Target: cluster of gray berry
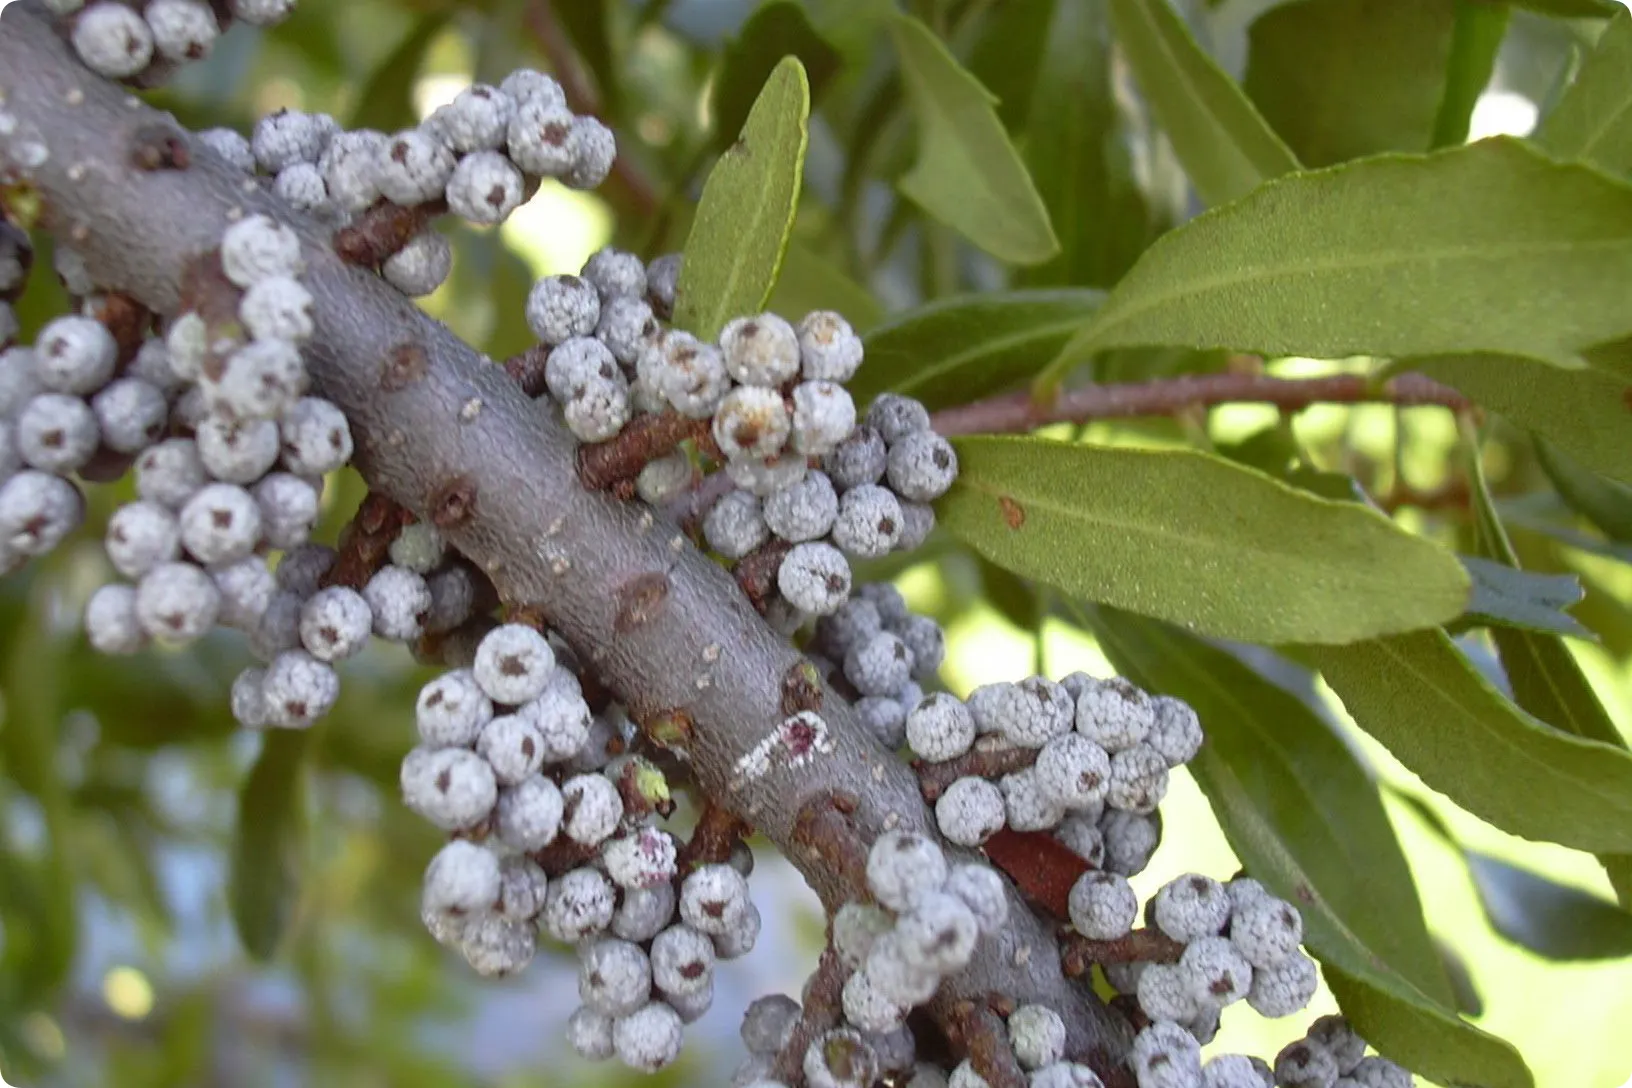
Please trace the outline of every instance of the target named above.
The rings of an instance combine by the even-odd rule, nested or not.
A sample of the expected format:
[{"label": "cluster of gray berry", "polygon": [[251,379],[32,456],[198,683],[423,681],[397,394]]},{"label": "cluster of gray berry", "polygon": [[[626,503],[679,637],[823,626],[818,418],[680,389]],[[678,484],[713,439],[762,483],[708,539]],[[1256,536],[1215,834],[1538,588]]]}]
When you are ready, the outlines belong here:
[{"label": "cluster of gray berry", "polygon": [[1195,712],[1178,698],[1150,696],[1122,678],[1102,680],[1077,672],[1056,683],[1040,676],[977,687],[965,702],[941,692],[926,697],[905,716],[905,743],[926,763],[943,763],[974,753],[1027,749],[1037,753],[1029,765],[993,779],[972,773],[954,780],[936,799],[936,819],[943,835],[958,845],[977,847],[1005,827],[1023,832],[1048,830],[1097,870],[1126,877],[1143,871],[1160,840],[1161,825],[1156,810],[1167,789],[1170,771],[1192,759],[1203,736]]},{"label": "cluster of gray berry", "polygon": [[269,26],[284,20],[294,7],[294,0],[233,0],[213,4],[204,0],[145,0],[135,5],[105,0],[86,4],[84,0],[45,0],[46,8],[70,21],[69,38],[81,61],[94,72],[111,79],[153,80],[181,64],[206,57],[225,28],[222,22],[236,19],[252,25]]},{"label": "cluster of gray berry", "polygon": [[[471,85],[415,128],[391,135],[373,130],[344,131],[331,116],[286,109],[261,119],[248,139],[231,129],[213,129],[199,134],[204,143],[249,174],[261,170],[272,177],[272,190],[290,205],[339,225],[383,201],[405,208],[442,200],[451,212],[472,223],[488,227],[502,222],[534,192],[540,177],[552,177],[573,188],[597,187],[610,171],[617,150],[611,131],[594,117],[572,115],[559,83],[543,73],[521,68],[497,86]],[[453,258],[448,240],[428,224],[405,245],[382,262],[379,271],[395,287],[414,298],[432,293],[447,277]]]},{"label": "cluster of gray berry", "polygon": [[945,657],[944,631],[932,618],[912,613],[898,590],[890,583],[870,583],[857,586],[852,597],[830,615],[819,618],[808,657],[826,679],[851,697],[861,722],[880,743],[894,751],[906,740],[905,723],[909,714],[925,702],[952,698],[939,693],[926,699],[921,685],[933,681]]},{"label": "cluster of gray berry", "polygon": [[[832,919],[832,945],[846,974],[841,994],[845,1025],[816,1036],[800,1056],[806,1084],[813,1086],[870,1085],[883,1075],[898,1078],[939,1075],[931,1064],[916,1062],[917,1045],[906,1021],[909,1011],[930,1001],[943,979],[968,965],[980,936],[998,931],[1007,920],[1007,899],[1001,876],[981,863],[950,864],[939,844],[924,835],[892,830],[879,837],[870,850],[865,873],[873,902],[847,902]],[[784,995],[772,995],[752,1002],[742,1024],[742,1037],[751,1054],[733,1078],[733,1084],[755,1088],[781,1088],[771,1075],[778,1056],[787,1045],[800,1014],[800,1005]],[[1044,1040],[1046,1025],[1033,1032],[1027,1025],[1037,1014],[1028,1011],[1014,1028],[1023,1039],[1026,1067],[1035,1071],[1031,1083],[1051,1086],[1073,1084],[1052,1070],[1063,1054],[1064,1030],[1060,1023],[1057,1047]]]},{"label": "cluster of gray berry", "polygon": [[[1154,1022],[1177,1022],[1202,1044],[1214,1038],[1223,1008],[1244,999],[1259,1014],[1273,1018],[1288,1016],[1306,1007],[1319,984],[1316,966],[1301,950],[1302,918],[1292,905],[1267,893],[1257,881],[1241,876],[1226,885],[1201,874],[1185,874],[1163,886],[1146,906],[1146,917],[1165,936],[1185,947],[1176,963],[1132,963],[1107,965],[1106,977],[1118,990],[1136,996],[1141,1009]],[[1114,940],[1126,935],[1131,926],[1131,891],[1117,875],[1090,872],[1078,880],[1070,895],[1071,920],[1077,931],[1094,939]]]},{"label": "cluster of gray berry", "polygon": [[505,975],[521,970],[533,959],[539,933],[578,950],[580,1007],[566,1024],[569,1042],[581,1056],[599,1061],[615,1056],[633,1068],[654,1072],[678,1057],[684,1027],[712,1005],[714,964],[743,955],[755,945],[762,919],[747,895],[751,854],[682,872],[674,836],[652,824],[654,805],[629,803],[629,798],[667,798],[662,774],[637,757],[610,754],[631,736],[627,718],[616,705],[595,716],[584,699],[568,647],[521,624],[494,627],[480,640],[472,666],[447,672],[421,689],[415,710],[420,744],[402,761],[401,788],[407,807],[456,837],[431,860],[425,878],[421,917],[437,941],[458,949],[482,975]]},{"label": "cluster of gray berry", "polygon": [[[858,427],[856,406],[844,386],[863,361],[863,342],[841,315],[828,311],[811,312],[796,326],[772,313],[735,318],[711,344],[663,323],[673,312],[680,265],[677,256],[658,258],[648,268],[634,254],[607,248],[591,256],[579,276],[551,276],[535,284],[526,311],[531,329],[548,349],[545,384],[572,434],[587,444],[614,439],[635,416],[671,411],[686,419],[709,420],[711,436],[734,488],[714,502],[702,522],[708,548],[734,564],[775,539],[791,545],[777,570],[778,610],[767,614],[790,635],[812,617],[832,614],[850,597],[852,582],[849,559],[870,559],[920,546],[935,524],[930,502],[944,494],[957,475],[957,458],[950,444],[932,431],[928,412],[917,401],[890,394],[877,398]],[[696,482],[692,452],[683,449],[645,464],[636,481],[636,492],[649,503],[663,503]]]},{"label": "cluster of gray berry", "polygon": [[1305,1037],[1283,1048],[1273,1066],[1259,1058],[1240,1054],[1218,1054],[1202,1064],[1197,1041],[1185,1030],[1168,1020],[1151,1024],[1134,1040],[1133,1061],[1141,1088],[1411,1088],[1413,1080],[1408,1070],[1379,1056],[1366,1056],[1368,1044],[1341,1015],[1328,1015],[1314,1021]]}]

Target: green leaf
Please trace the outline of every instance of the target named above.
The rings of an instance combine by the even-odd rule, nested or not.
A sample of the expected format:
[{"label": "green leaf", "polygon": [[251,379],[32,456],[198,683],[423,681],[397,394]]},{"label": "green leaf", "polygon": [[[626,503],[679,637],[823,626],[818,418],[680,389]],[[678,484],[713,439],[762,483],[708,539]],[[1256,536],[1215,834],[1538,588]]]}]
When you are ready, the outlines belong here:
[{"label": "green leaf", "polygon": [[1570,458],[1554,445],[1538,436],[1533,441],[1537,461],[1564,501],[1614,541],[1632,544],[1632,487],[1591,472]]},{"label": "green leaf", "polygon": [[1301,0],[1275,7],[1251,24],[1244,87],[1267,121],[1308,167],[1320,167],[1384,151],[1428,151],[1446,84],[1447,66],[1457,19],[1457,0]]},{"label": "green leaf", "polygon": [[1275,891],[1300,905],[1305,917],[1307,942],[1316,956],[1381,963],[1440,1004],[1449,1005],[1454,998],[1433,950],[1414,883],[1373,779],[1347,745],[1309,705],[1229,653],[1161,622],[1100,606],[1079,612],[1118,672],[1144,688],[1185,700],[1199,715],[1207,742],[1191,769],[1251,876],[1266,879],[1241,848],[1253,846],[1253,836],[1234,825],[1235,810],[1214,796],[1215,776],[1225,771],[1249,798],[1258,823],[1297,864],[1302,879]]},{"label": "green leaf", "polygon": [[1531,871],[1461,844],[1430,804],[1403,789],[1393,791],[1441,839],[1462,854],[1484,912],[1497,934],[1548,959],[1571,961],[1617,958],[1632,955],[1632,913],[1578,888],[1557,883]]},{"label": "green leaf", "polygon": [[1423,156],[1387,155],[1272,181],[1241,201],[1205,214],[1157,241],[1050,370],[1056,373],[1110,347],[1152,345],[1221,347],[1276,356],[1406,356],[1488,351],[1539,358],[1564,367],[1582,366],[1581,350],[1632,330],[1632,312],[1623,303],[1622,284],[1632,281],[1632,189],[1588,168],[1553,162],[1517,140],[1498,138]]},{"label": "green leaf", "polygon": [[918,122],[919,147],[915,165],[900,181],[901,191],[924,210],[997,259],[1016,265],[1039,264],[1061,251],[1044,204],[994,110],[989,93],[921,22],[906,16],[896,16],[889,23],[907,93]]},{"label": "green leaf", "polygon": [[1504,4],[1492,4],[1479,0],[1455,0],[1455,23],[1445,75],[1444,87],[1433,128],[1430,147],[1451,147],[1466,142],[1473,110],[1490,81],[1510,21],[1511,9]]},{"label": "green leaf", "polygon": [[1359,726],[1377,739],[1424,782],[1480,818],[1514,834],[1596,852],[1632,852],[1632,755],[1609,744],[1561,733],[1521,710],[1494,688],[1441,630],[1402,634],[1343,646],[1311,647],[1307,653]]},{"label": "green leaf", "polygon": [[262,751],[240,792],[237,825],[231,858],[229,903],[236,928],[246,951],[257,960],[269,960],[276,953],[298,903],[305,848],[305,830],[303,782],[311,731],[268,730]]},{"label": "green leaf", "polygon": [[798,208],[808,136],[810,93],[803,67],[795,57],[780,60],[759,95],[737,140],[720,158],[707,179],[686,245],[678,287],[674,324],[706,341],[714,339],[729,318],[761,311],[774,286]]},{"label": "green leaf", "polygon": [[1625,397],[1632,391],[1624,380],[1593,370],[1564,371],[1530,360],[1510,356],[1464,355],[1412,360],[1411,367],[1459,390],[1473,401],[1550,440],[1588,469],[1632,484],[1632,412]]},{"label": "green leaf", "polygon": [[712,101],[714,117],[713,145],[723,152],[729,148],[746,121],[757,95],[783,57],[795,56],[805,68],[812,102],[816,102],[841,67],[842,57],[813,27],[802,6],[789,0],[777,0],[759,7],[744,25],[737,37],[726,47],[715,80]]},{"label": "green leaf", "polygon": [[932,409],[972,401],[1031,378],[1054,357],[1068,338],[1103,303],[1104,292],[1084,289],[1040,289],[961,296],[936,301],[892,319],[866,335],[864,363],[849,386],[854,397],[863,405],[879,392],[894,391],[917,397]]},{"label": "green leaf", "polygon": [[[1111,286],[1127,271],[1162,228],[1135,175],[1128,133],[1113,89],[1111,28],[1106,5],[1051,1],[1007,6],[1017,19],[1038,11],[1043,17],[1044,38],[1033,47],[998,58],[994,66],[1027,82],[1023,155],[1062,246],[1060,256],[1021,275],[1021,286]],[[1013,63],[1016,57],[1038,57],[1036,66]]]},{"label": "green leaf", "polygon": [[1115,667],[1139,685],[1183,698],[1196,709],[1208,739],[1189,767],[1209,801],[1230,844],[1251,875],[1301,910],[1308,947],[1323,962],[1329,982],[1337,972],[1350,984],[1339,1004],[1361,1033],[1382,1052],[1427,1077],[1451,1083],[1526,1086],[1532,1083],[1521,1059],[1508,1045],[1461,1020],[1453,1010],[1454,994],[1426,928],[1412,879],[1373,782],[1348,748],[1307,705],[1228,654],[1167,625],[1100,608],[1089,615],[1088,623]]},{"label": "green leaf", "polygon": [[[1515,701],[1538,719],[1565,732],[1625,749],[1629,746],[1611,719],[1573,656],[1560,638],[1551,635],[1493,628],[1492,635]],[[1516,573],[1520,561],[1494,505],[1485,476],[1478,437],[1469,424],[1463,427],[1475,518],[1476,537],[1480,551]],[[1621,902],[1632,906],[1632,856],[1625,854],[1600,854],[1599,858]]]},{"label": "green leaf", "polygon": [[998,565],[1080,597],[1175,622],[1197,633],[1264,643],[1299,641],[1342,642],[1442,622],[1462,612],[1470,586],[1454,556],[1364,507],[1318,498],[1258,472],[1194,451],[1157,451],[1072,445],[1037,438],[971,437],[955,441],[961,467],[958,483],[937,505],[940,526]]},{"label": "green leaf", "polygon": [[1474,588],[1466,610],[1466,617],[1481,623],[1538,632],[1546,632],[1591,638],[1591,632],[1563,609],[1582,600],[1583,590],[1576,576],[1563,574],[1551,575],[1522,571],[1503,563],[1472,557],[1460,557]]},{"label": "green leaf", "polygon": [[864,334],[882,319],[881,305],[868,290],[849,277],[842,269],[795,237],[789,242],[777,280],[767,304],[767,308],[795,323],[813,310],[828,309],[841,313],[857,332]]},{"label": "green leaf", "polygon": [[1111,0],[1110,8],[1117,37],[1141,91],[1174,148],[1200,198],[1211,206],[1242,197],[1266,180],[1299,169],[1295,155],[1258,112],[1246,95],[1198,45],[1167,0]]},{"label": "green leaf", "polygon": [[1534,137],[1543,148],[1558,157],[1589,162],[1615,174],[1632,175],[1632,13],[1621,8],[1611,20],[1574,81],[1551,112],[1542,121]]},{"label": "green leaf", "polygon": [[392,133],[413,125],[416,119],[412,98],[413,87],[431,45],[450,19],[450,13],[442,12],[422,16],[403,40],[370,75],[358,94],[356,107],[347,124],[348,129],[370,128]]}]

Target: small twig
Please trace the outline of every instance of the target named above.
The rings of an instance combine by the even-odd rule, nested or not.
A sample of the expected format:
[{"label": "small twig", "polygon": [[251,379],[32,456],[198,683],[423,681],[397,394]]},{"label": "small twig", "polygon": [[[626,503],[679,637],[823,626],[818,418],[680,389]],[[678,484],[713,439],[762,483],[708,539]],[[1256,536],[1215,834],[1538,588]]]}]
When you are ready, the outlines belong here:
[{"label": "small twig", "polygon": [[1049,424],[1142,416],[1171,415],[1185,409],[1233,403],[1263,403],[1294,411],[1321,403],[1387,403],[1402,406],[1437,406],[1461,411],[1470,403],[1458,392],[1418,374],[1403,374],[1379,386],[1364,375],[1338,375],[1309,379],[1284,379],[1257,374],[1224,372],[1183,376],[1140,383],[1083,386],[1063,391],[1050,403],[1038,403],[1028,389],[940,411],[931,420],[936,431],[947,436],[986,433],[1024,433]]},{"label": "small twig", "polygon": [[546,367],[551,348],[540,343],[511,357],[502,364],[505,371],[512,377],[527,396],[535,399],[546,392]]},{"label": "small twig", "polygon": [[739,586],[757,610],[763,614],[771,597],[782,562],[792,549],[793,544],[775,537],[738,561],[733,572]]},{"label": "small twig", "polygon": [[1025,1088],[1028,1080],[1013,1051],[1004,1023],[988,1004],[963,1002],[954,1010],[952,1022],[946,1025],[947,1034],[955,1047],[961,1047],[976,1072],[993,1088]]},{"label": "small twig", "polygon": [[370,492],[364,499],[354,516],[341,533],[337,560],[322,580],[322,586],[345,586],[358,591],[387,563],[390,546],[403,527],[413,522],[413,516],[406,508],[377,492]]},{"label": "small twig", "polygon": [[1075,933],[1064,934],[1060,939],[1062,969],[1069,977],[1081,977],[1095,964],[1156,963],[1176,963],[1183,953],[1185,945],[1167,936],[1154,927],[1143,927],[1134,930],[1124,937],[1111,941],[1092,940]]},{"label": "small twig", "polygon": [[803,1059],[812,1042],[824,1032],[837,1025],[842,1015],[842,992],[848,973],[838,954],[830,944],[823,952],[815,970],[807,981],[802,994],[801,1014],[773,1065],[773,1078],[787,1085],[804,1085]]},{"label": "small twig", "polygon": [[1069,894],[1078,879],[1092,868],[1088,861],[1046,831],[1018,832],[1004,827],[989,838],[981,847],[990,861],[1013,880],[1018,889],[1035,905],[1057,919],[1069,918]]},{"label": "small twig", "polygon": [[1401,481],[1388,491],[1373,498],[1377,505],[1386,512],[1391,513],[1405,507],[1427,510],[1468,509],[1472,495],[1465,479],[1454,479],[1440,487],[1424,490]]},{"label": "small twig", "polygon": [[646,465],[671,454],[686,441],[709,442],[710,438],[709,421],[689,419],[669,410],[662,413],[637,416],[613,438],[603,442],[580,446],[578,453],[578,473],[583,485],[589,490],[608,490],[623,482],[632,482]]},{"label": "small twig", "polygon": [[978,745],[963,755],[943,762],[930,762],[920,759],[912,761],[911,766],[918,776],[921,791],[925,800],[932,804],[958,779],[971,776],[994,779],[1023,770],[1034,763],[1038,754],[1037,749],[1008,746],[998,747],[984,747]]},{"label": "small twig", "polygon": [[[602,100],[581,64],[571,43],[555,14],[552,0],[531,0],[524,11],[527,27],[548,59],[553,73],[561,84],[569,107],[574,114],[601,115]],[[645,218],[657,215],[662,202],[657,187],[623,152],[624,141],[620,140],[618,153],[613,163],[612,176],[628,195],[639,217]]]},{"label": "small twig", "polygon": [[446,199],[438,199],[406,208],[383,200],[367,209],[352,223],[335,232],[333,242],[336,253],[346,262],[370,268],[376,267],[401,250],[433,220],[448,210]]},{"label": "small twig", "polygon": [[747,823],[710,799],[705,806],[689,840],[678,852],[677,863],[678,871],[683,875],[695,866],[705,864],[722,864],[728,862],[735,848],[753,830]]}]

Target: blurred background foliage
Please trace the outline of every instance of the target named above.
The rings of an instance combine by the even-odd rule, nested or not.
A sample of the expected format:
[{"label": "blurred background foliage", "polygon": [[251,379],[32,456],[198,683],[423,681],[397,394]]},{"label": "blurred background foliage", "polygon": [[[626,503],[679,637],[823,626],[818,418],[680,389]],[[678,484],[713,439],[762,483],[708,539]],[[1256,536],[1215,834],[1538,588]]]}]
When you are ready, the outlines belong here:
[{"label": "blurred background foliage", "polygon": [[[794,873],[763,850],[754,882],[768,925],[756,953],[723,974],[718,996],[679,1064],[656,1079],[577,1061],[559,1036],[575,998],[567,952],[543,956],[522,979],[483,984],[426,936],[416,916],[421,871],[438,838],[396,802],[397,763],[412,741],[412,696],[426,674],[402,653],[377,645],[352,664],[339,707],[307,737],[265,739],[233,728],[225,693],[247,650],[224,633],[187,652],[97,659],[76,630],[83,599],[106,575],[96,542],[120,489],[101,489],[80,543],[0,585],[0,1074],[19,1085],[580,1085],[721,1083],[737,1056],[736,1021],[747,999],[772,989],[796,993],[820,939],[820,915]],[[575,101],[615,125],[624,158],[600,193],[572,193],[551,182],[500,230],[459,232],[454,275],[425,307],[497,359],[530,345],[520,303],[535,276],[572,270],[608,242],[650,257],[681,246],[700,184],[778,56],[793,51],[806,63],[816,101],[804,200],[772,308],[791,316],[833,306],[864,330],[888,315],[953,294],[1012,286],[1110,287],[1154,237],[1198,210],[1173,153],[1132,90],[1101,0],[913,0],[909,4],[989,88],[1051,214],[1062,252],[1048,263],[1011,273],[898,196],[893,183],[913,164],[914,124],[879,19],[897,6],[884,0],[481,0],[306,0],[288,22],[263,35],[242,27],[157,97],[191,126],[239,126],[282,106],[332,113],[349,126],[408,127],[467,85],[527,64],[555,72]],[[1632,981],[1625,915],[1603,906],[1609,885],[1590,856],[1506,836],[1435,795],[1347,721],[1335,700],[1282,660],[1258,652],[1246,662],[1305,698],[1387,784],[1386,802],[1468,1011],[1521,1049],[1543,1086],[1614,1088],[1632,1072]],[[1193,30],[1309,165],[1447,140],[1425,91],[1368,72],[1365,47],[1300,25],[1312,6],[1352,9],[1352,34],[1365,34],[1367,3],[1354,0],[1180,2]],[[1113,444],[1196,445],[1279,472],[1299,446],[1324,468],[1353,477],[1409,526],[1469,552],[1475,547],[1454,422],[1445,413],[1320,407],[1289,420],[1257,407],[1061,430]],[[1574,575],[1585,589],[1569,651],[1624,734],[1632,715],[1632,536],[1626,525],[1593,524],[1562,503],[1526,439],[1496,429],[1485,447],[1488,480],[1525,568]],[[942,542],[888,575],[951,630],[946,682],[955,691],[1032,672],[1111,671],[1092,638],[1040,591]],[[1571,71],[1595,25],[1512,11],[1491,71],[1468,98],[1471,135],[1527,131]],[[1186,869],[1228,875],[1237,865],[1193,781],[1181,771],[1164,809],[1168,841],[1136,885],[1144,895]],[[1300,87],[1294,53],[1327,48],[1374,124],[1306,125],[1323,87]],[[1221,368],[1222,356],[1178,351],[1116,352],[1095,364],[1102,382]],[[1270,1053],[1301,1030],[1295,1023],[1228,1018],[1215,1048]],[[34,326],[64,303],[43,260],[22,314]],[[326,495],[331,534],[361,500],[361,481],[345,476]],[[1422,38],[1434,39],[1451,4],[1422,3]],[[1496,676],[1486,634],[1460,640]],[[914,390],[944,404],[979,390]],[[1069,334],[1064,328],[1030,349],[1046,358]],[[1424,61],[1436,105],[1445,73]],[[1311,364],[1283,359],[1274,371],[1295,377]],[[1310,1016],[1336,1007],[1324,990]]]}]

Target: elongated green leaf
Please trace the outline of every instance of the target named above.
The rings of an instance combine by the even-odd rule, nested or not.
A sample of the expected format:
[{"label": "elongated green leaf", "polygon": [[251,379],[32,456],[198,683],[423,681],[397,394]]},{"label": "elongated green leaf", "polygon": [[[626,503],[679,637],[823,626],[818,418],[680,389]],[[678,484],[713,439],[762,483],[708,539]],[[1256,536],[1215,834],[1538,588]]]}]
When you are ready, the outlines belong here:
[{"label": "elongated green leaf", "polygon": [[1455,0],[1455,26],[1446,67],[1445,84],[1432,134],[1431,147],[1455,146],[1467,140],[1473,110],[1479,98],[1489,84],[1510,21],[1511,11],[1506,4],[1488,4],[1480,0]]},{"label": "elongated green leaf", "polygon": [[1618,958],[1632,954],[1632,913],[1578,888],[1559,884],[1534,872],[1463,845],[1429,804],[1412,793],[1396,789],[1394,793],[1441,839],[1462,854],[1486,917],[1501,936],[1546,958],[1567,961]]},{"label": "elongated green leaf", "polygon": [[895,391],[917,397],[933,410],[951,404],[965,403],[1031,378],[1052,359],[1067,339],[1103,303],[1103,292],[1081,289],[1043,289],[966,296],[936,301],[902,315],[873,330],[866,338],[865,362],[849,387],[860,404],[883,391]]},{"label": "elongated green leaf", "polygon": [[1603,742],[1567,735],[1533,718],[1494,689],[1441,630],[1391,636],[1348,645],[1313,647],[1307,652],[1356,721],[1429,785],[1477,816],[1511,833],[1595,852],[1632,852],[1632,754]]},{"label": "elongated green leaf", "polygon": [[812,103],[817,102],[843,62],[839,54],[813,27],[802,6],[789,0],[779,0],[759,6],[724,52],[715,80],[712,101],[715,146],[722,151],[728,149],[746,121],[756,97],[779,62],[786,56],[796,56],[806,71]]},{"label": "elongated green leaf", "polygon": [[304,849],[303,780],[306,756],[311,736],[309,731],[272,730],[266,734],[264,748],[240,791],[237,826],[231,859],[229,902],[236,929],[247,952],[256,959],[267,960],[274,955],[286,931],[298,900]]},{"label": "elongated green leaf", "polygon": [[1632,488],[1589,471],[1544,439],[1536,437],[1533,443],[1538,463],[1565,502],[1614,541],[1632,544]]},{"label": "elongated green leaf", "polygon": [[1402,356],[1487,351],[1539,358],[1561,366],[1581,366],[1580,350],[1632,330],[1632,312],[1622,303],[1621,284],[1632,281],[1632,189],[1588,168],[1552,162],[1518,141],[1500,138],[1422,156],[1387,155],[1270,182],[1245,199],[1206,214],[1157,241],[1121,283],[1094,320],[1065,348],[1055,370],[1112,347],[1163,344],[1333,358],[1357,355]]},{"label": "elongated green leaf", "polygon": [[1294,641],[1340,642],[1442,622],[1461,612],[1470,588],[1454,556],[1362,506],[1322,499],[1214,456],[1188,451],[1150,451],[1071,445],[1037,438],[973,437],[956,441],[961,467],[958,483],[936,506],[942,527],[1000,566],[1078,596],[1175,622],[1197,633],[1268,643]]},{"label": "elongated green leaf", "polygon": [[[1106,607],[1077,610],[1118,672],[1146,689],[1181,698],[1197,710],[1206,736],[1205,757],[1190,765],[1232,842],[1251,839],[1233,826],[1231,808],[1213,799],[1213,771],[1226,767],[1249,798],[1265,830],[1273,834],[1304,875],[1300,886],[1276,889],[1300,904],[1305,916],[1307,943],[1320,958],[1351,958],[1381,963],[1440,1004],[1449,1006],[1454,998],[1433,950],[1414,883],[1375,784],[1348,746],[1311,707],[1229,653],[1169,625]],[[1250,874],[1259,875],[1245,855]]]},{"label": "elongated green leaf", "polygon": [[1504,563],[1472,557],[1463,557],[1462,562],[1472,581],[1473,591],[1466,610],[1466,618],[1488,624],[1533,631],[1591,637],[1591,632],[1563,609],[1580,601],[1584,592],[1578,580],[1573,575],[1548,575],[1518,570]]},{"label": "elongated green leaf", "polygon": [[[1135,177],[1129,140],[1113,87],[1111,25],[1106,5],[1053,0],[1046,3],[1008,5],[1016,20],[1035,10],[1045,15],[1044,39],[1028,52],[1010,53],[995,63],[1027,81],[1024,153],[1026,163],[1063,248],[1056,259],[1025,271],[1019,282],[1027,287],[1059,285],[1109,287],[1122,277],[1163,226]],[[1016,56],[1037,56],[1037,68],[1013,62]]]},{"label": "elongated green leaf", "polygon": [[708,177],[684,251],[674,318],[674,325],[710,341],[731,317],[761,311],[773,289],[798,209],[808,137],[810,94],[803,67],[797,59],[788,56],[777,65],[755,103],[736,143],[721,156]]},{"label": "elongated green leaf", "polygon": [[899,182],[902,192],[923,209],[996,258],[1017,265],[1037,264],[1052,258],[1060,249],[1042,200],[994,110],[990,95],[922,22],[899,15],[889,23],[907,93],[918,122],[919,146],[916,164]]},{"label": "elongated green leaf", "polygon": [[1183,697],[1199,712],[1207,740],[1190,768],[1210,802],[1226,836],[1250,874],[1299,907],[1304,919],[1306,942],[1333,982],[1335,972],[1351,982],[1341,1008],[1376,1048],[1422,1074],[1449,1083],[1526,1086],[1532,1083],[1521,1059],[1508,1045],[1461,1020],[1453,1011],[1454,993],[1425,926],[1413,883],[1375,787],[1345,744],[1303,703],[1228,654],[1166,625],[1107,609],[1090,612],[1089,625],[1117,669],[1145,687]]},{"label": "elongated green leaf", "polygon": [[1208,204],[1220,204],[1242,197],[1266,180],[1298,169],[1298,160],[1243,92],[1196,43],[1168,0],[1111,0],[1110,7],[1116,34],[1140,87],[1202,200]]},{"label": "elongated green leaf", "polygon": [[1559,157],[1587,161],[1613,173],[1632,175],[1632,13],[1623,9],[1612,19],[1574,81],[1534,135],[1540,146]]},{"label": "elongated green leaf", "polygon": [[1383,151],[1428,151],[1443,94],[1456,21],[1457,0],[1300,0],[1273,8],[1251,24],[1244,88],[1264,117],[1308,167],[1320,167]]},{"label": "elongated green leaf", "polygon": [[1537,362],[1509,356],[1443,356],[1414,360],[1411,367],[1458,389],[1470,399],[1545,437],[1591,470],[1632,484],[1632,410],[1625,399],[1632,391],[1625,381],[1594,370],[1563,371]]},{"label": "elongated green leaf", "polygon": [[412,97],[415,80],[432,43],[449,21],[450,13],[443,12],[424,15],[403,40],[370,75],[358,96],[357,105],[347,125],[349,129],[372,128],[390,133],[412,125],[415,120]]},{"label": "elongated green leaf", "polygon": [[[1615,726],[1583,672],[1560,638],[1549,634],[1493,628],[1492,635],[1515,702],[1543,722],[1571,734],[1626,749],[1628,744]],[[1463,426],[1478,542],[1481,552],[1509,571],[1517,572],[1519,558],[1497,512],[1486,481],[1478,439],[1471,426]],[[1599,858],[1621,902],[1632,906],[1632,854],[1599,854]]]}]

